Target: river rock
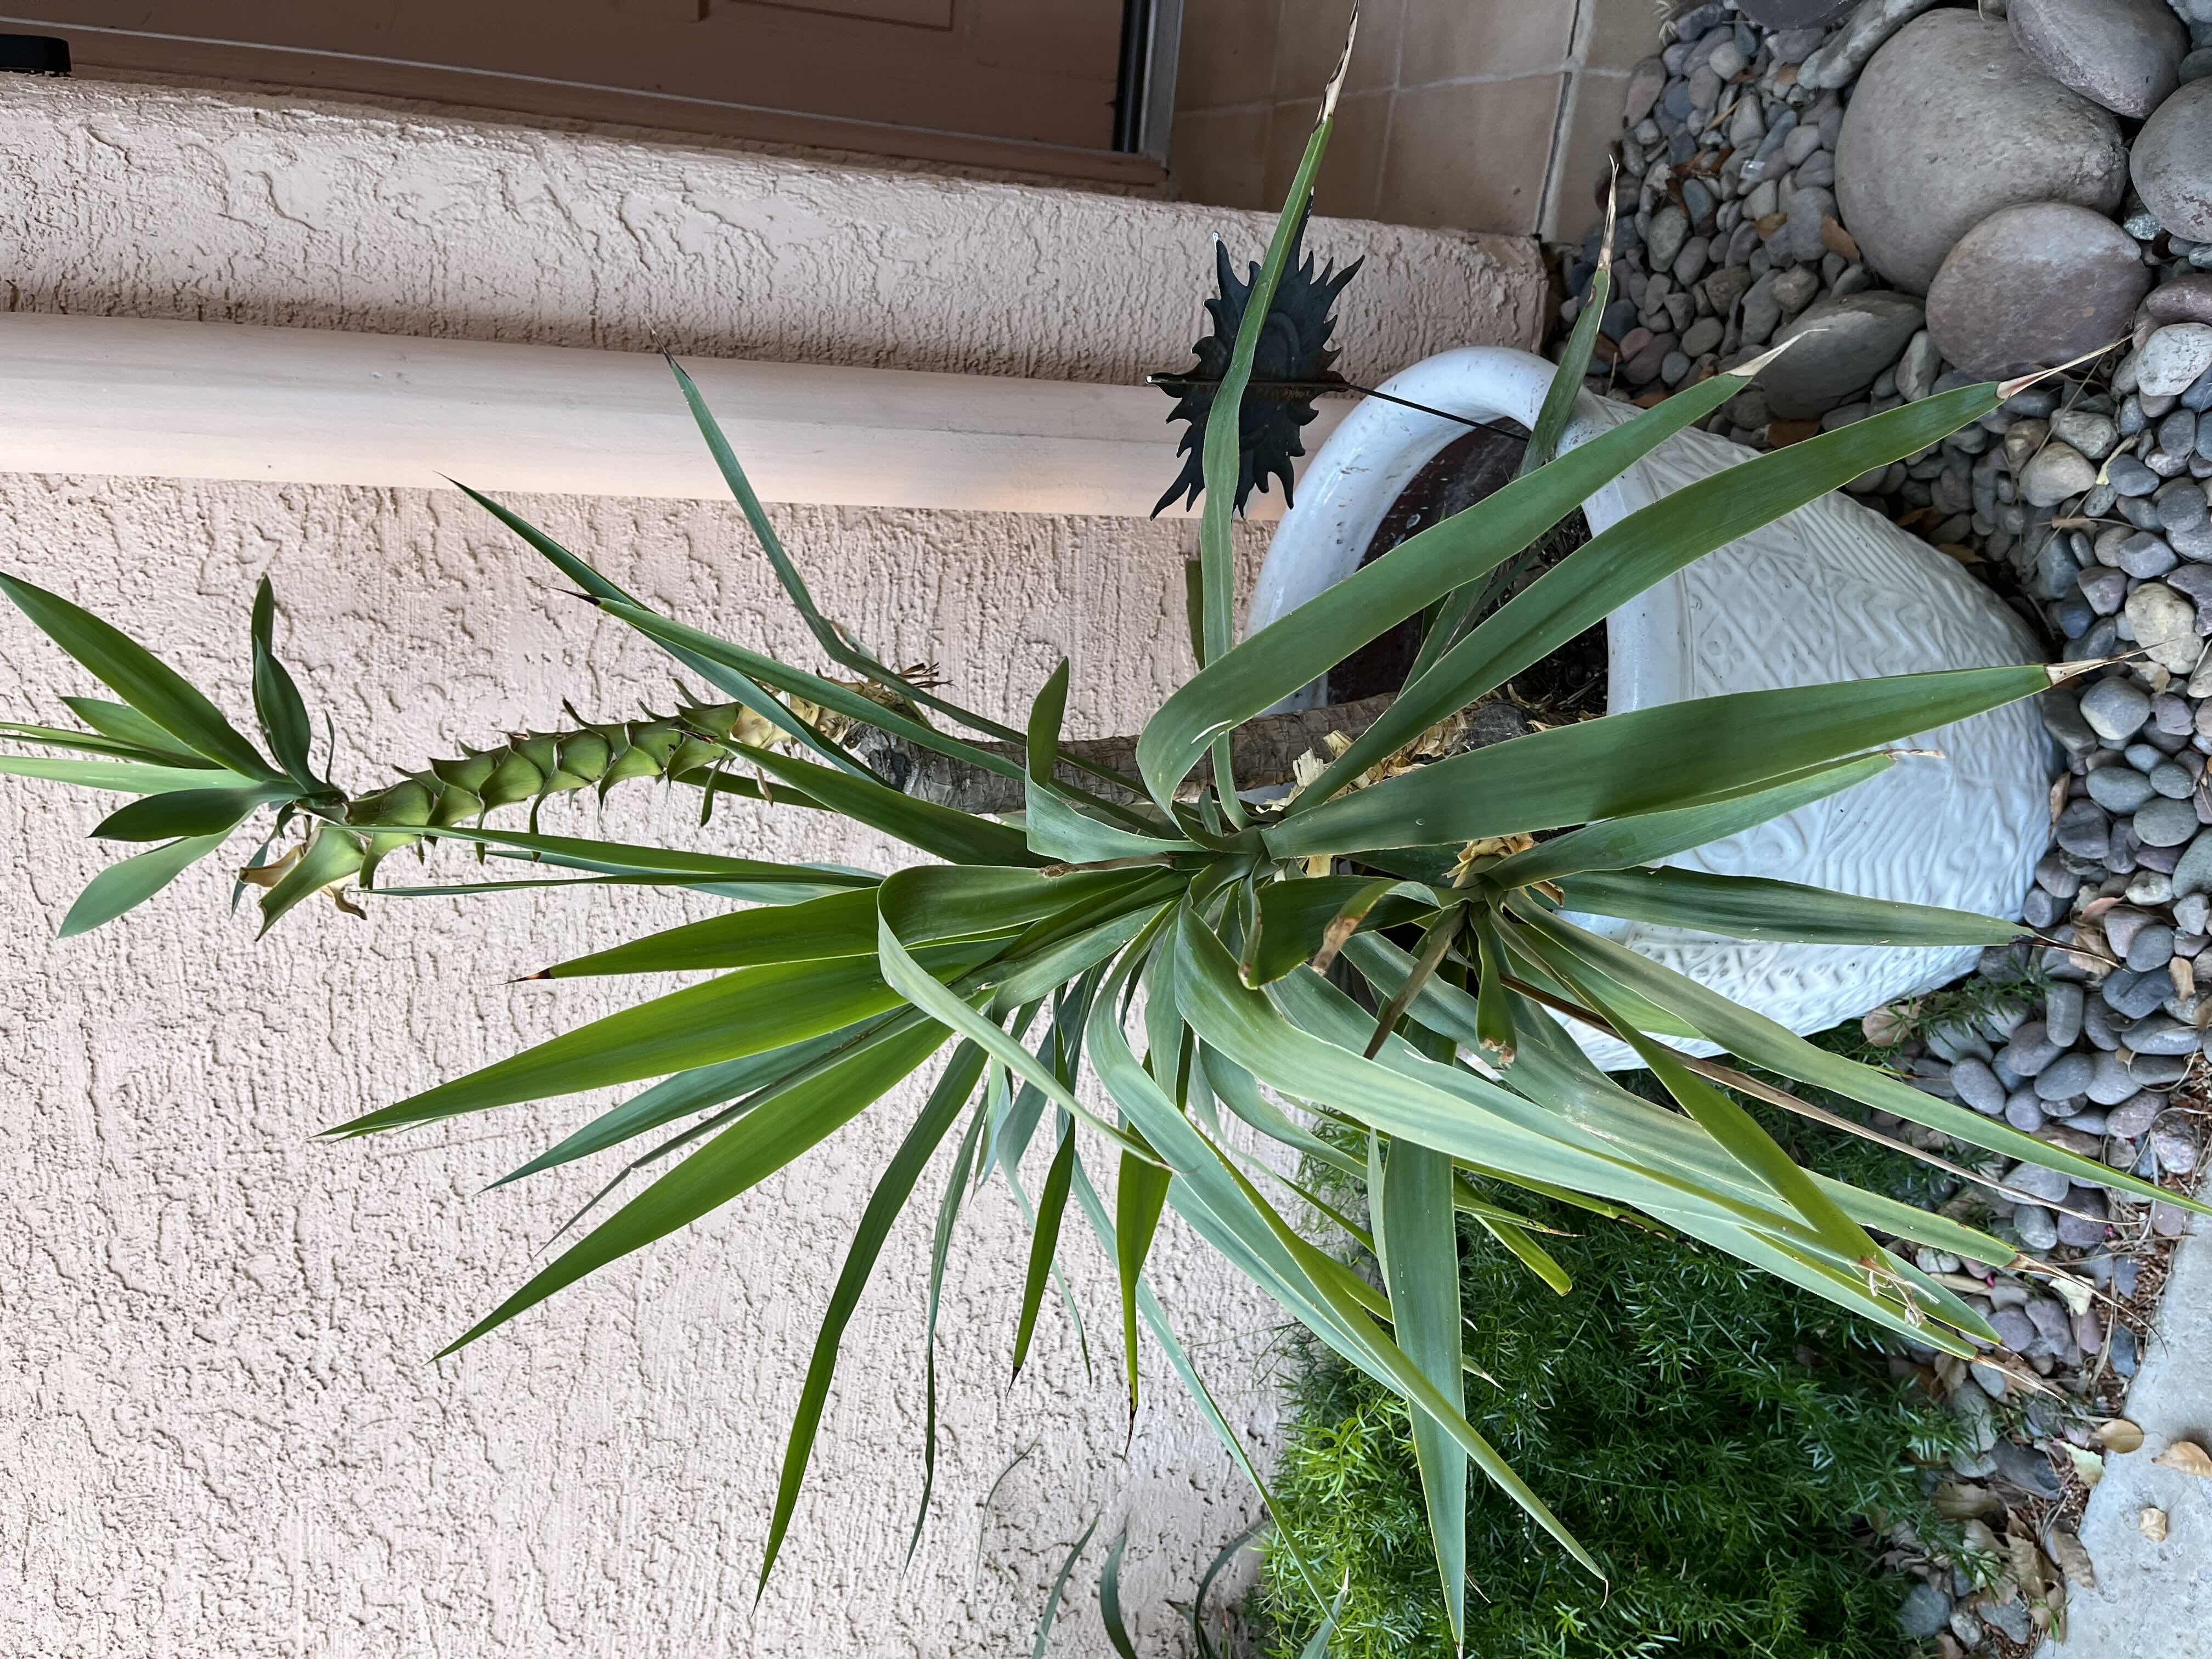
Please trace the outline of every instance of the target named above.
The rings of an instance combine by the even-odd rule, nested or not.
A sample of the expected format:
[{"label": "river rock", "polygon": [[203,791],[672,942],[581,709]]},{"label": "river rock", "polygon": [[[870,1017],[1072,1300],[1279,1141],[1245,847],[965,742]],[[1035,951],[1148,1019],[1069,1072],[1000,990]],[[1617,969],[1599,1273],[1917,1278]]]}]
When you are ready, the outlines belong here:
[{"label": "river rock", "polygon": [[1951,1600],[1942,1589],[1924,1582],[1915,1582],[1896,1616],[1899,1627],[1908,1639],[1923,1640],[1932,1638],[1946,1627],[1951,1609]]},{"label": "river rock", "polygon": [[2020,479],[2021,492],[2030,505],[2039,507],[2054,507],[2072,496],[2085,493],[2096,484],[2097,467],[2068,445],[2054,441],[2045,446],[2025,467]]},{"label": "river rock", "polygon": [[2172,396],[2189,387],[2212,366],[2212,324],[2178,323],[2159,328],[2144,344],[2136,361],[2139,392],[2145,396]]},{"label": "river rock", "polygon": [[2144,301],[2141,311],[2147,320],[2160,325],[2174,322],[2212,323],[2212,273],[2196,272],[2167,280],[2153,289]]},{"label": "river rock", "polygon": [[1928,290],[1927,315],[1929,335],[1943,358],[1979,377],[1992,379],[2063,362],[2124,335],[2153,279],[2135,241],[2102,215],[2067,202],[2045,202],[2000,209],[1969,229],[1944,259]]},{"label": "river rock", "polygon": [[2150,1136],[2152,1149],[2160,1168],[2170,1174],[2186,1175],[2194,1170],[2198,1160],[2198,1148],[2194,1139],[2178,1121],[2153,1128]]},{"label": "river rock", "polygon": [[1812,305],[1778,334],[1776,341],[1795,343],[1759,377],[1772,412],[1785,418],[1805,418],[1824,414],[1871,383],[1894,362],[1923,324],[1923,307],[1915,300],[1888,291],[1869,291],[1822,301]]},{"label": "river rock", "polygon": [[1864,70],[1843,120],[1837,145],[1837,195],[1842,216],[1869,264],[1902,289],[1924,293],[1955,242],[2000,208],[2046,201],[2069,203],[2108,214],[2118,206],[2126,184],[2127,159],[2115,115],[2043,74],[2014,41],[2005,23],[1982,20],[1972,10],[1943,9],[1915,19],[1881,47]]},{"label": "river rock", "polygon": [[[2195,632],[2195,605],[2161,581],[2146,581],[2130,592],[2124,610],[2139,645],[2146,649],[2152,659],[2175,673],[2185,674],[2193,669],[2203,653],[2203,644]],[[2189,837],[2183,836],[2157,845],[2174,845]]]},{"label": "river rock", "polygon": [[[2081,713],[2100,738],[2116,746],[2129,740],[2149,716],[2150,698],[2130,680],[2107,678],[2096,682],[2083,693],[2080,702]],[[2212,847],[2208,848],[2208,859],[2212,859]]]},{"label": "river rock", "polygon": [[2110,416],[2088,410],[2061,410],[2054,412],[2049,423],[2053,438],[2066,442],[2091,460],[2101,460],[2112,452],[2118,441],[2118,428]]},{"label": "river rock", "polygon": [[[2129,766],[2113,764],[2089,772],[2086,781],[2087,794],[2100,805],[2117,815],[2130,815],[2148,803],[2157,793],[2148,779]],[[2107,913],[2108,937],[2111,915]]]},{"label": "river rock", "polygon": [[2027,54],[2055,80],[2122,116],[2136,119],[2148,116],[2179,85],[2179,65],[2187,46],[2186,31],[2163,0],[2012,0],[2008,12],[2014,37]]},{"label": "river rock", "polygon": [[2129,167],[2138,195],[2168,234],[2199,241],[2212,241],[2212,77],[2191,82],[2166,100],[2145,123],[2135,143]]}]

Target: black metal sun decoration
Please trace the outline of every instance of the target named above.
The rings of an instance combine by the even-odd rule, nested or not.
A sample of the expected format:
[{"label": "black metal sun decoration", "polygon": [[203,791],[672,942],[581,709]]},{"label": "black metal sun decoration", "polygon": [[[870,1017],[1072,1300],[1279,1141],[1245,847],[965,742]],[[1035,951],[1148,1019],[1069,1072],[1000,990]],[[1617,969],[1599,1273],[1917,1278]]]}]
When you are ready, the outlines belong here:
[{"label": "black metal sun decoration", "polygon": [[[1317,275],[1314,256],[1300,257],[1309,210],[1302,217],[1258,343],[1251,380],[1240,411],[1240,471],[1234,506],[1242,513],[1255,486],[1265,491],[1269,477],[1280,478],[1286,505],[1291,498],[1293,459],[1304,454],[1300,429],[1316,418],[1315,398],[1329,390],[1351,389],[1332,369],[1339,353],[1327,344],[1336,324],[1332,313],[1337,297],[1364,262],[1358,259],[1338,273],[1333,262]],[[1155,374],[1147,378],[1177,400],[1167,419],[1189,422],[1176,450],[1185,459],[1178,477],[1152,509],[1155,516],[1182,495],[1186,509],[1195,503],[1202,491],[1204,436],[1217,388],[1225,374],[1259,265],[1249,264],[1245,282],[1237,281],[1225,246],[1217,239],[1215,248],[1219,295],[1206,301],[1213,331],[1194,344],[1195,368],[1183,374]]]}]

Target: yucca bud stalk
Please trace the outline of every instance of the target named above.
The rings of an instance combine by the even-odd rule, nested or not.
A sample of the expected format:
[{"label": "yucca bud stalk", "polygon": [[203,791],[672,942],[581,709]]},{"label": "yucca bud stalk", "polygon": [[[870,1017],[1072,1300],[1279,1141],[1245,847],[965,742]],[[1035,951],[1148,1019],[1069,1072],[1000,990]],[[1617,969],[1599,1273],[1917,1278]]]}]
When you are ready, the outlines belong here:
[{"label": "yucca bud stalk", "polygon": [[[241,872],[247,883],[269,889],[292,879],[332,888],[354,878],[368,887],[383,859],[446,828],[479,825],[494,809],[528,803],[532,832],[548,799],[589,788],[603,798],[614,785],[634,778],[690,783],[713,792],[719,774],[734,773],[726,787],[774,796],[774,787],[739,784],[750,767],[742,748],[789,747],[790,736],[762,715],[735,702],[701,703],[678,687],[680,700],[672,713],[607,723],[588,721],[564,701],[572,725],[550,731],[516,732],[500,744],[432,761],[383,789],[352,798],[307,841],[276,860]],[[914,798],[983,815],[1018,811],[1024,804],[1019,783],[793,697],[786,707],[830,741],[841,744],[885,782]],[[1296,787],[1376,720],[1391,702],[1388,696],[1265,716],[1238,732],[1236,747],[1237,775],[1247,787]],[[1446,755],[1505,740],[1530,730],[1526,714],[1508,701],[1481,703],[1441,724],[1374,771],[1378,777]],[[1134,738],[1115,737],[1063,744],[1060,777],[1068,784],[1120,794],[1074,763],[1133,773]],[[1019,760],[1020,745],[989,743],[981,747]],[[1206,786],[1211,769],[1202,766],[1185,791]],[[872,699],[890,695],[863,684]]]},{"label": "yucca bud stalk", "polygon": [[[387,831],[370,836],[365,875],[386,854],[417,839],[421,831],[478,823],[492,809],[530,803],[530,827],[534,832],[544,802],[555,796],[589,788],[604,797],[611,786],[632,779],[702,781],[719,767],[740,760],[735,745],[770,746],[786,736],[765,718],[734,702],[708,704],[685,699],[672,713],[607,723],[588,721],[564,702],[572,726],[547,732],[523,732],[485,749],[466,749],[458,757],[434,759],[384,789],[351,799],[343,816],[345,824]],[[823,728],[822,712],[799,702],[793,712]]]}]

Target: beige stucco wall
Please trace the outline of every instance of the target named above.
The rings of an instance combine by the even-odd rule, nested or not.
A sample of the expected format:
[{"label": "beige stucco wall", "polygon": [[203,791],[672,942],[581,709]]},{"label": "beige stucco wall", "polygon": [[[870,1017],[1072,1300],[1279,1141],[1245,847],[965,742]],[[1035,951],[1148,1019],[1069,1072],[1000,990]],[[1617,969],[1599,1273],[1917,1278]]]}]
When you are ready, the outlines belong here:
[{"label": "beige stucco wall", "polygon": [[[1217,229],[1257,258],[1270,220],[1254,212],[842,166],[255,94],[13,77],[0,95],[0,189],[8,307],[258,323],[1122,383],[1187,363]],[[1311,238],[1322,257],[1369,261],[1340,306],[1341,371],[1354,378],[1385,374],[1450,343],[1535,343],[1542,328],[1542,271],[1534,246],[1516,239],[1322,220]]]},{"label": "beige stucco wall", "polygon": [[[507,985],[510,975],[695,914],[696,903],[605,892],[375,903],[366,922],[314,905],[260,945],[205,868],[120,928],[59,944],[53,924],[101,861],[94,799],[0,781],[0,1652],[42,1656],[965,1654],[1022,1651],[1060,1551],[1100,1510],[1131,1526],[1127,1592],[1153,1652],[1176,1651],[1167,1602],[1249,1514],[1251,1498],[1162,1371],[1125,1457],[1110,1267],[1086,1244],[1072,1251],[1097,1376],[1055,1307],[1019,1383],[1005,1380],[1025,1232],[1000,1188],[971,1206],[940,1328],[945,1431],[934,1523],[910,1567],[901,1563],[919,1480],[921,1286],[936,1181],[926,1183],[854,1326],[796,1531],[764,1600],[752,1590],[783,1434],[817,1320],[870,1181],[918,1103],[905,1090],[782,1179],[574,1291],[456,1361],[427,1357],[512,1285],[592,1178],[477,1190],[614,1097],[581,1097],[392,1140],[322,1145],[314,1130],[628,1000],[620,989]],[[16,80],[0,88],[0,271],[13,305],[1094,378],[1173,362],[1194,330],[1193,284],[1218,213],[241,95]],[[561,698],[612,714],[659,691],[664,659],[541,586],[532,557],[451,494],[0,474],[0,565],[114,614],[243,714],[246,599],[264,569],[285,600],[284,648],[339,730],[338,775],[356,787],[453,743],[552,718]],[[1074,730],[1132,727],[1184,671],[1177,525],[810,507],[776,511],[832,611],[897,660],[935,659],[986,706],[1010,713],[1064,651],[1076,665]],[[1534,256],[1514,244],[1323,222],[1317,242],[1373,261],[1346,307],[1347,368],[1364,374],[1463,340],[1528,341],[1538,315]],[[805,656],[732,507],[546,496],[521,507],[668,608]],[[1273,1318],[1170,1224],[1154,1270],[1232,1415],[1265,1446],[1275,1411],[1261,1363]],[[681,799],[631,787],[605,810],[610,832],[889,866],[890,846],[806,821],[726,809],[702,832]],[[20,621],[0,617],[0,717],[36,718],[88,683]],[[1063,1651],[1098,1653],[1094,1553],[1079,1577]]]}]

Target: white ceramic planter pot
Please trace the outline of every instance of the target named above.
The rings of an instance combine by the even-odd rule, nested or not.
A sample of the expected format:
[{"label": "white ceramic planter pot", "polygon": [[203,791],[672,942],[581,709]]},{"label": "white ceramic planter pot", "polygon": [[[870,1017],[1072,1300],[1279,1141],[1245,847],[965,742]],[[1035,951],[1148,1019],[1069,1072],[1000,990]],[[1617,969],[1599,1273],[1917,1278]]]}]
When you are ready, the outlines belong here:
[{"label": "white ceramic planter pot", "polygon": [[[1724,693],[2042,659],[2026,628],[1953,561],[1838,493],[1700,559],[1609,617],[1609,709],[1615,713]],[[2020,703],[1909,740],[1936,755],[1906,757],[1881,777],[1754,830],[1668,860],[1686,868],[1787,879],[1866,895],[2015,916],[2047,842],[2052,751],[2032,703]],[[1316,456],[1279,526],[1260,575],[1247,626],[1263,627],[1352,573],[1388,509],[1415,473],[1465,428],[1441,418],[1369,399],[1342,422]],[[1664,927],[1589,919],[1617,939],[1801,1032],[1812,1032],[1968,971],[1975,949],[1898,949],[1745,942]],[[1385,391],[1466,416],[1533,424],[1553,371],[1541,358],[1508,349],[1467,348],[1426,360],[1385,383]],[[1705,432],[1685,430],[1590,498],[1583,509],[1595,533],[1672,490],[1752,457],[1752,452]],[[1572,447],[1635,415],[1635,409],[1583,394],[1565,442]],[[1613,1068],[1635,1064],[1625,1046],[1584,1028],[1576,1033],[1595,1059]]]}]

